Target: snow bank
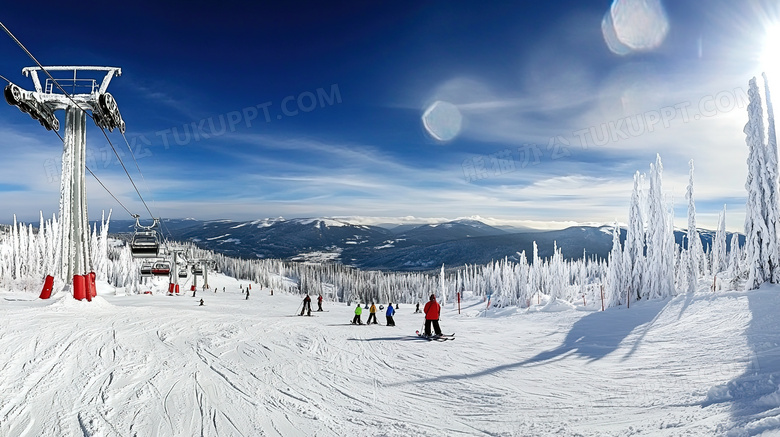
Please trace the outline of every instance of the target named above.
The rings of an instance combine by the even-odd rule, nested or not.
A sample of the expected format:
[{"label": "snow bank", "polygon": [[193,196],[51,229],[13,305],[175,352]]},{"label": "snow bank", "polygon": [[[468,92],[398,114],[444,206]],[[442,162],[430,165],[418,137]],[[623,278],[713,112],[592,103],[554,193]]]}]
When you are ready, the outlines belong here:
[{"label": "snow bank", "polygon": [[779,389],[770,394],[759,397],[756,401],[756,405],[771,408],[776,408],[780,407],[780,387],[777,388]]},{"label": "snow bank", "polygon": [[539,305],[531,306],[528,310],[528,312],[558,312],[574,310],[577,308],[574,305],[566,301],[560,299],[554,298],[556,299],[550,299],[547,303],[543,305]]}]

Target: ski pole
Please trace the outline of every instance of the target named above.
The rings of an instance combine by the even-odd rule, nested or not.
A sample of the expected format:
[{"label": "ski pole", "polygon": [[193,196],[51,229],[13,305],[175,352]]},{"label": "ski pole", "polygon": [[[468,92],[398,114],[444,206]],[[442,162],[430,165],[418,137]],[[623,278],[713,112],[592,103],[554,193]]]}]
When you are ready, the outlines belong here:
[{"label": "ski pole", "polygon": [[303,306],[303,302],[301,302],[301,304],[296,311],[294,315],[298,315],[299,314],[299,310],[301,310]]}]

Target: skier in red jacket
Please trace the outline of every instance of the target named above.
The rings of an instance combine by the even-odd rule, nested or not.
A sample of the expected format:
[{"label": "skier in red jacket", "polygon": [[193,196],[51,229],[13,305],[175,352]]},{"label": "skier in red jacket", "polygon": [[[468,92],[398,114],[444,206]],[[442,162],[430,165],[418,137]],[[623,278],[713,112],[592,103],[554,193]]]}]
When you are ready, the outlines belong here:
[{"label": "skier in red jacket", "polygon": [[431,336],[431,325],[433,325],[434,331],[437,336],[441,336],[442,334],[439,324],[440,312],[440,306],[436,300],[435,294],[431,294],[429,302],[428,301],[424,307],[424,311],[426,319],[425,322],[425,336]]}]

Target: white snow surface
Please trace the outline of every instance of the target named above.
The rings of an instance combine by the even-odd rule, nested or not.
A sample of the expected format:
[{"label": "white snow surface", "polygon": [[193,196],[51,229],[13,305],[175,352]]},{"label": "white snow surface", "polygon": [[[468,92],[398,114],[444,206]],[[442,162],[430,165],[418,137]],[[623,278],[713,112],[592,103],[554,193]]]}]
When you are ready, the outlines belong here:
[{"label": "white snow surface", "polygon": [[402,304],[396,315],[396,327],[373,325],[350,326],[354,305],[325,302],[326,311],[309,318],[296,316],[302,298],[259,289],[255,283],[247,301],[238,286],[249,284],[215,274],[208,279],[220,291],[183,292],[181,296],[149,295],[120,296],[104,285],[93,302],[80,302],[61,292],[47,302],[23,292],[0,292],[0,436],[467,436],[581,436],[772,435],[780,429],[780,335],[780,286],[765,286],[756,292],[698,293],[601,311],[546,302],[530,309],[485,309],[486,302],[473,298],[462,302],[462,315],[452,303],[443,308],[441,324],[446,333],[456,332],[456,341],[429,342],[414,335],[424,321],[411,304]]},{"label": "white snow surface", "polygon": [[230,233],[214,237],[206,238],[206,240],[211,241],[227,237],[231,235],[232,234],[228,234]]},{"label": "white snow surface", "polygon": [[262,228],[269,227],[277,223],[286,221],[283,217],[279,217],[277,218],[268,218],[260,220],[257,220],[250,222],[250,225],[254,225],[258,228]]},{"label": "white snow surface", "polygon": [[322,226],[329,227],[342,227],[347,226],[350,224],[343,221],[325,218],[302,218],[300,219],[291,220],[299,224],[305,225],[314,224],[316,229]]}]

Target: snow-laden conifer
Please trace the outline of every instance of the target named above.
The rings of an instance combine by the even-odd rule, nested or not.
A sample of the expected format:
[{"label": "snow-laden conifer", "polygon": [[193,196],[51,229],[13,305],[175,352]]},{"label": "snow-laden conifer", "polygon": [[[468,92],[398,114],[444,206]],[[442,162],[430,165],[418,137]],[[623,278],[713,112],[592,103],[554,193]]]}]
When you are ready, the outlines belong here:
[{"label": "snow-laden conifer", "polygon": [[632,293],[631,300],[638,300],[642,289],[645,241],[645,231],[644,220],[642,210],[642,192],[643,176],[637,171],[634,176],[634,182],[630,205],[629,216],[624,252],[625,252],[624,261],[626,265],[624,269],[627,285],[627,291]]},{"label": "snow-laden conifer", "polygon": [[746,266],[748,277],[746,284],[746,289],[754,289],[770,278],[770,234],[766,223],[768,199],[766,198],[767,192],[767,169],[766,149],[764,142],[763,112],[760,94],[756,82],[756,78],[752,78],[749,82],[748,95],[749,99],[748,110],[748,121],[743,130],[746,136],[746,143],[749,149],[747,178],[745,186],[747,191],[747,196],[745,222],[745,233],[746,239],[745,246]]},{"label": "snow-laden conifer", "polygon": [[686,254],[687,265],[685,283],[681,289],[685,292],[695,292],[698,280],[700,265],[700,255],[701,241],[697,232],[695,215],[696,213],[694,195],[694,165],[693,160],[689,160],[689,181],[686,193],[686,198],[688,201],[688,221],[687,238],[688,246]]},{"label": "snow-laden conifer", "polygon": [[612,234],[612,248],[609,257],[608,267],[605,290],[605,304],[610,307],[619,305],[621,303],[622,287],[624,283],[623,273],[624,264],[622,259],[623,253],[620,243],[620,229],[616,220],[615,222]]},{"label": "snow-laden conifer", "polygon": [[727,243],[726,239],[727,237],[725,227],[726,205],[724,205],[723,209],[719,214],[717,228],[711,251],[712,257],[712,274],[715,275],[727,269],[727,250],[726,252]]},{"label": "snow-laden conifer", "polygon": [[669,213],[665,204],[663,196],[662,179],[663,168],[660,155],[657,155],[655,164],[651,164],[649,180],[647,231],[647,259],[644,283],[643,296],[653,299],[669,297],[674,294],[674,277],[673,258],[674,242]]}]

